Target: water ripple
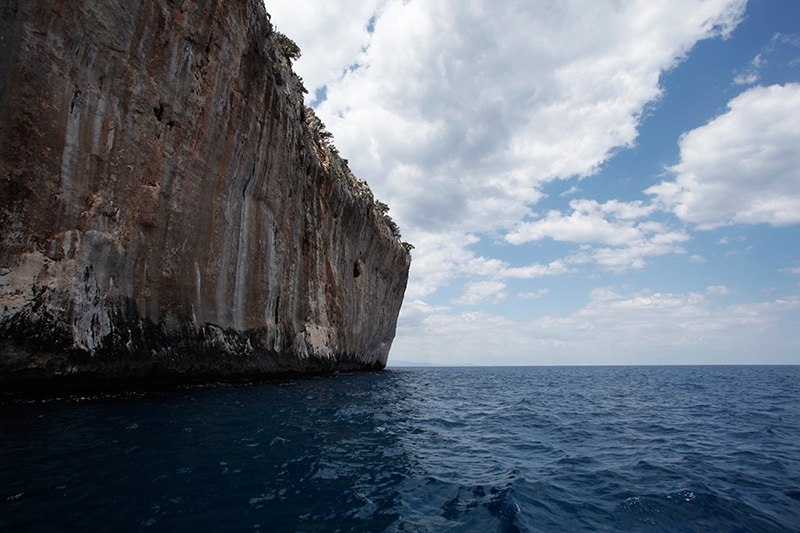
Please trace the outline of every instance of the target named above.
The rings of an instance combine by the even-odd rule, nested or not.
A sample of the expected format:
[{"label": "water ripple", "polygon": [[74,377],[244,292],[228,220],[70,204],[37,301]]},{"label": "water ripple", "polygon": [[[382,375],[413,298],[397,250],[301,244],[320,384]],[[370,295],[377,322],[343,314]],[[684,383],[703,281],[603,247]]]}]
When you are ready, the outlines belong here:
[{"label": "water ripple", "polygon": [[256,384],[222,384],[174,390],[6,403],[0,409],[0,531],[49,531],[61,529],[149,530],[304,531],[715,531],[796,532],[800,523],[800,399],[798,367],[613,367],[605,368],[526,368],[412,369]]}]

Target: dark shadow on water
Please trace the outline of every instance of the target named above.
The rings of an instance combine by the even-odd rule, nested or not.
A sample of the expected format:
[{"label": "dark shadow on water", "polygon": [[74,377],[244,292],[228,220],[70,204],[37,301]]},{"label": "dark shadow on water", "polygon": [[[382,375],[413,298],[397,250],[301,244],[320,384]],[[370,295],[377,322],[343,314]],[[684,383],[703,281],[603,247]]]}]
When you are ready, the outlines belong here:
[{"label": "dark shadow on water", "polygon": [[1,460],[0,529],[7,531],[41,531],[57,529],[154,530],[206,530],[210,524],[220,525],[219,530],[325,530],[333,522],[344,529],[383,530],[397,520],[398,487],[407,476],[406,458],[388,421],[398,414],[393,410],[393,381],[389,375],[350,374],[333,377],[292,379],[252,384],[205,384],[179,388],[21,401],[0,407]]}]

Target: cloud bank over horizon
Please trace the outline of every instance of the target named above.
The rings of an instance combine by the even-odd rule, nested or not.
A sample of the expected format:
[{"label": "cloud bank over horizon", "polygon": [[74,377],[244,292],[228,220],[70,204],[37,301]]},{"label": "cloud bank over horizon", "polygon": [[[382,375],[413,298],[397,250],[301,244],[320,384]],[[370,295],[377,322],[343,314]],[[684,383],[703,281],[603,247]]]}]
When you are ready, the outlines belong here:
[{"label": "cloud bank over horizon", "polygon": [[[797,317],[797,290],[756,301],[720,302],[757,289],[728,288],[725,279],[697,280],[707,291],[676,281],[676,288],[653,286],[654,274],[682,265],[713,267],[719,247],[703,249],[698,243],[721,228],[763,227],[793,228],[800,219],[800,84],[790,81],[760,85],[779,51],[799,50],[791,35],[774,33],[754,57],[743,58],[724,83],[735,89],[709,119],[668,140],[677,156],[649,175],[610,176],[607,167],[625,153],[638,153],[643,124],[655,120],[672,86],[664,84],[703,41],[731,42],[748,15],[746,0],[506,2],[501,5],[485,1],[360,0],[346,3],[265,1],[277,27],[297,41],[304,54],[295,66],[309,91],[308,101],[335,136],[335,143],[357,175],[367,180],[378,198],[388,203],[405,239],[415,244],[411,276],[392,357],[411,360],[517,364],[583,360],[574,354],[608,345],[599,361],[630,360],[654,349],[736,349],[744,362],[743,348],[772,328],[783,333],[775,351],[796,352],[800,338],[784,325]],[[512,341],[503,356],[485,342],[493,333]],[[785,278],[795,274],[797,255],[771,269]],[[599,290],[624,296],[598,299]],[[746,320],[754,312],[764,319]]]}]

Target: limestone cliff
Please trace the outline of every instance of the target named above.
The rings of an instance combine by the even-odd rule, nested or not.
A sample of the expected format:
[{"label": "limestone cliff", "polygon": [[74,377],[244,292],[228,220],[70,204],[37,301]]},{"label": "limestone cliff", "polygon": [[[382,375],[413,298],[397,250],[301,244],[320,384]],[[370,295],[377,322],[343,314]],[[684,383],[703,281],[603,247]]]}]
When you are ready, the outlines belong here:
[{"label": "limestone cliff", "polygon": [[98,379],[241,375],[379,368],[385,366],[407,280],[410,257],[363,181],[356,180],[344,162],[325,141],[320,122],[303,104],[303,83],[292,71],[286,48],[279,46],[261,0],[0,0],[0,388],[81,378]]}]

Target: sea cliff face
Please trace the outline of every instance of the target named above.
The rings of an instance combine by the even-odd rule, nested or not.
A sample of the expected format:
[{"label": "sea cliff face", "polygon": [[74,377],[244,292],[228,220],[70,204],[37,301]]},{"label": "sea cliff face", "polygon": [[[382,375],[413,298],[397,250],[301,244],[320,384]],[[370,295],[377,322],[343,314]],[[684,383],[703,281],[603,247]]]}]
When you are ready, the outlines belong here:
[{"label": "sea cliff face", "polygon": [[366,184],[356,179],[334,149],[326,145],[319,120],[303,104],[303,86],[279,45],[261,0],[108,0],[0,0],[0,387],[68,381],[242,375],[380,368],[385,366],[407,280],[411,257],[378,208]]}]

